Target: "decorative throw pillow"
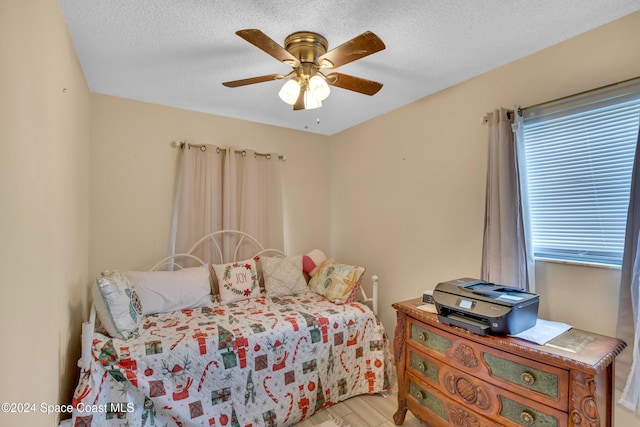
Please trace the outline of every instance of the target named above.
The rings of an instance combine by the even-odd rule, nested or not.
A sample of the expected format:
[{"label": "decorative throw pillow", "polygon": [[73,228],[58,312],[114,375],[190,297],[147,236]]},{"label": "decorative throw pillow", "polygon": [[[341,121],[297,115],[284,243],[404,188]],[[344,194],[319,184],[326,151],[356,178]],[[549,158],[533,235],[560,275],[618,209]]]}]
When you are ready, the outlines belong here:
[{"label": "decorative throw pillow", "polygon": [[260,293],[256,263],[254,259],[248,259],[243,261],[213,266],[219,284],[220,302],[224,304],[228,304],[240,300],[259,297]]},{"label": "decorative throw pillow", "polygon": [[317,270],[327,259],[325,255],[320,249],[315,249],[303,256],[303,271],[309,275],[309,276],[313,276]]},{"label": "decorative throw pillow", "polygon": [[329,300],[337,304],[350,303],[355,301],[356,294],[360,286],[365,269],[363,267],[341,264],[336,263],[333,259],[327,259],[318,269],[312,277],[309,283],[309,288],[313,291],[323,296]]},{"label": "decorative throw pillow", "polygon": [[125,340],[137,329],[142,317],[142,310],[140,298],[125,275],[117,271],[109,271],[105,270],[96,280],[96,285],[93,289],[93,299],[97,315],[102,325],[106,331],[111,337],[118,338]]},{"label": "decorative throw pillow", "polygon": [[290,257],[262,257],[261,262],[262,270],[264,277],[266,295],[269,297],[274,297],[299,294],[307,290],[307,284],[302,272],[302,255]]},{"label": "decorative throw pillow", "polygon": [[219,302],[219,286],[218,282],[214,268],[214,264],[209,264],[210,274],[210,281],[211,293],[213,302]]},{"label": "decorative throw pillow", "polygon": [[[220,302],[220,295],[218,279],[217,278],[214,267],[215,264],[210,264],[210,276],[211,288],[212,300],[215,302]],[[254,256],[253,259],[256,263],[256,269],[258,277],[259,284],[261,292],[264,290],[264,277],[261,270],[260,256]]]},{"label": "decorative throw pillow", "polygon": [[144,314],[163,313],[179,310],[190,309],[211,305],[211,291],[208,266],[182,268],[175,271],[153,271],[149,272],[135,271],[129,271],[125,273],[140,297]]}]

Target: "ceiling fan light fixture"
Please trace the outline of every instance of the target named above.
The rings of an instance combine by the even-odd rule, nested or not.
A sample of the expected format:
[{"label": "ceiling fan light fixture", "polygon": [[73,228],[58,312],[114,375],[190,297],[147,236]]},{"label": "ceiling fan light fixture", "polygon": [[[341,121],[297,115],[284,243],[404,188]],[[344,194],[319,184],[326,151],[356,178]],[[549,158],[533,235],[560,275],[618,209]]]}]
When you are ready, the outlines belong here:
[{"label": "ceiling fan light fixture", "polygon": [[296,102],[300,93],[300,85],[297,80],[291,79],[284,84],[279,92],[279,97],[286,103],[293,106]]},{"label": "ceiling fan light fixture", "polygon": [[316,74],[309,80],[309,92],[316,98],[320,101],[324,100],[330,95],[330,90],[329,86],[325,80],[320,75]]},{"label": "ceiling fan light fixture", "polygon": [[304,91],[304,109],[314,109],[319,108],[323,105],[322,104],[321,100],[315,97],[312,92],[308,91]]}]

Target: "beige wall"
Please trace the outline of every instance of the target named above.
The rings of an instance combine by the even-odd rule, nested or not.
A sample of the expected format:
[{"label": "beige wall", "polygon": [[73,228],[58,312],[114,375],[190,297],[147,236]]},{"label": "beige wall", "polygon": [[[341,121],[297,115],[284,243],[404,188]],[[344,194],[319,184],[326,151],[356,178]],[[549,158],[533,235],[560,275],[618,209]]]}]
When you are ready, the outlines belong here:
[{"label": "beige wall", "polygon": [[[634,49],[640,44],[640,12],[492,71],[334,136],[331,141],[332,191],[332,248],[340,257],[363,263],[381,277],[381,293],[388,302],[419,296],[423,290],[432,289],[439,281],[467,275],[475,278],[479,275],[482,244],[487,146],[487,127],[481,124],[482,115],[496,107],[533,104],[637,76],[640,72],[640,57]],[[538,263],[537,270],[542,316],[570,322],[576,326],[608,334],[615,334],[615,324],[619,270]],[[392,327],[395,323],[393,310],[387,304],[381,314],[386,326]],[[567,304],[566,297],[580,293],[579,304]]]},{"label": "beige wall", "polygon": [[73,381],[78,375],[76,361],[79,356],[79,334],[84,313],[87,309],[88,221],[89,93],[57,1],[45,0],[14,1],[0,0],[0,170],[0,319],[3,347],[0,357],[0,402],[30,402],[38,405],[35,414],[0,414],[0,424],[4,426],[57,426],[57,414],[47,416],[39,412],[40,403],[55,405],[70,402]]},{"label": "beige wall", "polygon": [[[492,71],[335,136],[331,140],[332,194],[332,247],[338,256],[369,267],[369,272],[380,275],[381,318],[387,330],[394,331],[395,313],[390,306],[392,302],[420,296],[423,290],[433,289],[439,281],[465,276],[479,277],[482,245],[487,144],[487,128],[479,123],[484,113],[499,107],[510,107],[517,103],[526,106],[565,96],[640,75],[640,12]],[[539,262],[536,269],[541,300],[540,317],[567,322],[577,327],[611,335],[615,334],[620,271]],[[638,425],[626,412],[618,416],[618,426]]]},{"label": "beige wall", "polygon": [[222,147],[251,148],[263,152],[274,152],[286,155],[283,167],[286,250],[290,254],[304,253],[314,248],[329,249],[329,197],[330,183],[328,138],[323,136],[157,105],[94,94],[91,97],[91,228],[89,272],[92,277],[104,268],[133,269],[147,269],[168,254],[171,216],[178,155],[178,150],[170,146],[171,141],[186,140],[195,144],[214,144]]},{"label": "beige wall", "polygon": [[[484,203],[486,128],[479,124],[483,113],[500,106],[529,105],[639,75],[640,60],[635,49],[640,45],[640,13],[636,14],[473,79],[330,138],[96,94],[89,95],[57,2],[50,0],[0,0],[0,94],[0,266],[2,270],[0,308],[3,325],[21,325],[16,329],[5,326],[2,337],[9,339],[13,347],[2,352],[0,400],[66,403],[77,374],[80,322],[86,314],[87,288],[101,268],[146,268],[167,251],[177,152],[169,144],[171,139],[280,152],[288,157],[284,169],[288,253],[301,253],[316,246],[343,261],[362,264],[381,277],[381,318],[392,336],[395,320],[391,302],[414,297],[444,279],[479,275]],[[542,316],[606,334],[614,334],[619,271],[540,263],[537,267]],[[56,417],[39,415],[14,417],[0,414],[0,425],[55,425]],[[621,414],[617,426],[638,422]]]}]

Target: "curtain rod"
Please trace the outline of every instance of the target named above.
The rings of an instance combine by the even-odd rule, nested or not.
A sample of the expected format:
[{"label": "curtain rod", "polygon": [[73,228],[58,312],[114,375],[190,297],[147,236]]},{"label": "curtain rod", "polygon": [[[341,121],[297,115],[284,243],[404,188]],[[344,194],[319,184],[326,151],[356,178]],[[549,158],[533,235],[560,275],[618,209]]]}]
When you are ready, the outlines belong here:
[{"label": "curtain rod", "polygon": [[[586,94],[595,91],[612,87],[630,82],[636,80],[640,80],[640,76],[639,76],[617,82],[601,86],[596,88],[590,89],[569,95],[561,97],[551,100],[535,104],[525,107],[518,107],[517,111],[518,115],[522,117],[524,110],[541,106],[542,105],[559,101]],[[483,124],[488,124],[488,116],[486,115],[482,117],[481,122]],[[508,118],[511,119],[512,110],[509,110],[507,113]]]},{"label": "curtain rod", "polygon": [[[171,147],[183,149],[185,146],[189,147],[194,147],[198,148],[203,152],[207,150],[207,145],[201,144],[191,144],[185,141],[171,141]],[[255,156],[265,157],[266,159],[270,159],[274,156],[270,153],[263,153],[255,152],[254,155]],[[235,150],[235,153],[240,154],[244,157],[247,153],[247,150]],[[216,153],[220,153],[227,150],[227,148],[216,147]],[[285,162],[286,158],[284,155],[278,155],[277,159]]]},{"label": "curtain rod", "polygon": [[590,89],[569,95],[561,97],[551,100],[524,107],[518,108],[518,114],[522,115],[523,110],[537,107],[546,104],[564,100],[570,98],[577,96],[583,95],[591,92],[600,90],[612,87],[630,82],[636,80],[640,80],[640,75],[632,78],[617,82],[601,86],[596,88]]}]

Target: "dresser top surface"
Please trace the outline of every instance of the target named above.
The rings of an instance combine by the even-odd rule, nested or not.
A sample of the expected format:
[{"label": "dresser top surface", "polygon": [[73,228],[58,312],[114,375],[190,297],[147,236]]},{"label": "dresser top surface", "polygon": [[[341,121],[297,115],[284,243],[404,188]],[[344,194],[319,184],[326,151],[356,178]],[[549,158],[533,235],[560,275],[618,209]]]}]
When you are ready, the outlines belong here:
[{"label": "dresser top surface", "polygon": [[393,308],[419,321],[447,332],[481,344],[538,360],[564,366],[570,368],[593,372],[599,372],[611,363],[614,359],[626,346],[623,340],[573,328],[556,338],[554,342],[566,342],[566,349],[537,344],[517,338],[508,336],[485,336],[477,334],[463,328],[444,324],[438,321],[437,314],[422,310],[417,307],[423,304],[420,298],[409,300],[392,304]]}]

